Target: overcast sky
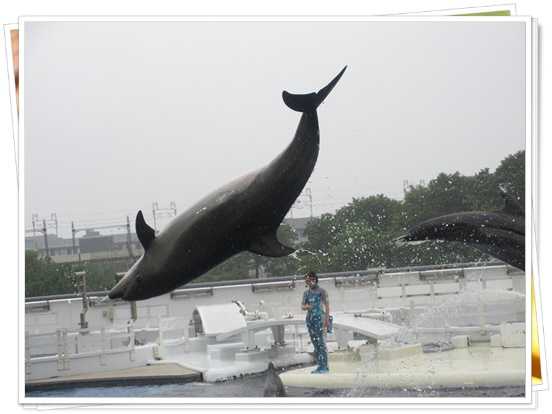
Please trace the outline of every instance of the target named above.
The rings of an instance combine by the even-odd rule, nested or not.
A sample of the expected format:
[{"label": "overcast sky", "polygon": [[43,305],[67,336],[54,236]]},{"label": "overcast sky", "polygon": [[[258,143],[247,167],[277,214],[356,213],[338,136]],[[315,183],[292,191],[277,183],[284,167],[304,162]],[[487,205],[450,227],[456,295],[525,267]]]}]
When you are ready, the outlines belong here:
[{"label": "overcast sky", "polygon": [[[166,208],[174,200],[180,213],[200,198],[234,178],[265,165],[290,143],[301,115],[288,109],[281,100],[282,89],[303,93],[319,90],[347,63],[349,69],[319,110],[321,137],[319,160],[310,181],[315,215],[333,211],[357,197],[382,193],[397,200],[403,197],[403,180],[413,184],[434,178],[439,172],[472,174],[487,166],[493,171],[504,157],[525,147],[525,43],[523,22],[76,22],[38,23],[25,23],[24,67],[25,189],[26,229],[34,212],[45,218],[55,212],[64,233],[72,219],[78,225],[119,223],[142,208],[150,223],[153,201]],[[295,217],[308,215],[308,208],[294,210]]]}]

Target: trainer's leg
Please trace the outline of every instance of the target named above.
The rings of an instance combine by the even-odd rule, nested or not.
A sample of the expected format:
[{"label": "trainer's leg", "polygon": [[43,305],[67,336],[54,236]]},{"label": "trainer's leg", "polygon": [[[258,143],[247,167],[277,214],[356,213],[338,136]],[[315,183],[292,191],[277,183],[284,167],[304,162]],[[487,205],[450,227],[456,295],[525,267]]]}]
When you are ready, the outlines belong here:
[{"label": "trainer's leg", "polygon": [[316,330],[315,328],[312,320],[308,320],[307,323],[307,327],[309,335],[311,340],[311,344],[312,344],[314,349],[315,359],[318,363],[318,354],[316,344],[317,338],[316,334]]},{"label": "trainer's leg", "polygon": [[324,337],[323,326],[322,321],[320,317],[316,317],[313,322],[313,339],[312,339],[315,350],[319,369],[328,369],[327,356],[327,351],[325,342]]}]

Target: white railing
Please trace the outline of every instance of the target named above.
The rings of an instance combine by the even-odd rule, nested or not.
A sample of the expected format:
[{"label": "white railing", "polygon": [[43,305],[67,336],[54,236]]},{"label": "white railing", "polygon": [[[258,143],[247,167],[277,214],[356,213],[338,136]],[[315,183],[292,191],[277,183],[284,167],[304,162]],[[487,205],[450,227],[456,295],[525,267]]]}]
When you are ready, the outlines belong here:
[{"label": "white railing", "polygon": [[[525,279],[522,272],[510,272],[507,266],[489,266],[425,270],[415,269],[395,269],[377,273],[367,271],[320,275],[320,285],[329,293],[333,310],[354,311],[371,307],[409,307],[409,302],[414,301],[416,306],[429,306],[441,303],[449,297],[469,290],[486,289],[518,292],[525,295]],[[299,312],[303,289],[302,282],[296,281],[294,290],[291,278],[277,278],[259,281],[214,282],[208,285],[192,285],[165,295],[138,302],[138,318],[134,324],[136,329],[156,329],[160,318],[178,316],[191,317],[196,306],[229,303],[235,300],[245,303],[250,311],[268,312],[269,316],[278,318],[290,312]],[[58,299],[48,298],[33,298],[25,314],[26,328],[33,333],[50,332],[59,328],[73,329],[82,307],[81,298],[70,298],[62,295]],[[87,319],[90,325],[110,329],[113,325],[126,322],[130,314],[129,303],[108,301],[91,307],[87,313]],[[49,306],[38,306],[41,300]],[[186,320],[182,326],[187,326]]]},{"label": "white railing", "polygon": [[478,282],[468,281],[462,278],[458,278],[454,280],[437,281],[433,280],[424,280],[409,282],[400,282],[393,284],[384,285],[377,288],[377,299],[421,297],[426,296],[433,298],[442,295],[458,294],[468,290],[468,283],[477,283],[482,291],[489,288],[489,282],[500,283],[500,290],[513,291],[514,279],[515,276],[509,275],[508,277],[494,278],[481,278]]},{"label": "white railing", "polygon": [[181,317],[171,317],[167,318],[159,318],[158,327],[159,325],[158,343],[161,347],[169,343],[173,344],[176,342],[180,343],[188,339],[189,335],[189,318]]},{"label": "white railing", "polygon": [[25,333],[25,372],[27,376],[33,373],[32,368],[35,363],[39,363],[52,358],[56,360],[57,371],[69,371],[71,367],[71,360],[83,356],[89,357],[97,356],[101,365],[106,365],[106,356],[115,353],[128,352],[130,361],[135,361],[135,332],[133,324],[129,323],[125,326],[108,330],[104,328],[98,331],[84,331],[80,330],[72,331],[65,329],[59,329],[54,332],[38,334]]}]

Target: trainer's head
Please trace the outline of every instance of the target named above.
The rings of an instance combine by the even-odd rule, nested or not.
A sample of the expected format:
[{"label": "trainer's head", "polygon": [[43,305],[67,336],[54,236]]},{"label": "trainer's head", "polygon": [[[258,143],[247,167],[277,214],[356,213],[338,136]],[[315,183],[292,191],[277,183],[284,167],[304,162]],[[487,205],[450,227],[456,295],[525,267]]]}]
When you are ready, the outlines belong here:
[{"label": "trainer's head", "polygon": [[305,280],[306,284],[310,287],[313,287],[317,285],[318,281],[318,277],[314,271],[309,271],[309,272],[305,274]]}]

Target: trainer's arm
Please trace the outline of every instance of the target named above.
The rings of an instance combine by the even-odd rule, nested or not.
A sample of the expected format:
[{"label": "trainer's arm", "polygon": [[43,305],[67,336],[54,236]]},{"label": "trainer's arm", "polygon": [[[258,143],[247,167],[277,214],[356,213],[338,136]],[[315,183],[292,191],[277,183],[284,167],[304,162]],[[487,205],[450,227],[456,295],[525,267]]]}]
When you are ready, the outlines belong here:
[{"label": "trainer's arm", "polygon": [[311,307],[311,305],[307,304],[306,295],[306,291],[303,296],[303,299],[301,309],[304,310],[309,310]]},{"label": "trainer's arm", "polygon": [[327,330],[329,325],[330,308],[329,299],[327,293],[324,296],[325,312],[325,316],[323,324],[324,329]]}]

